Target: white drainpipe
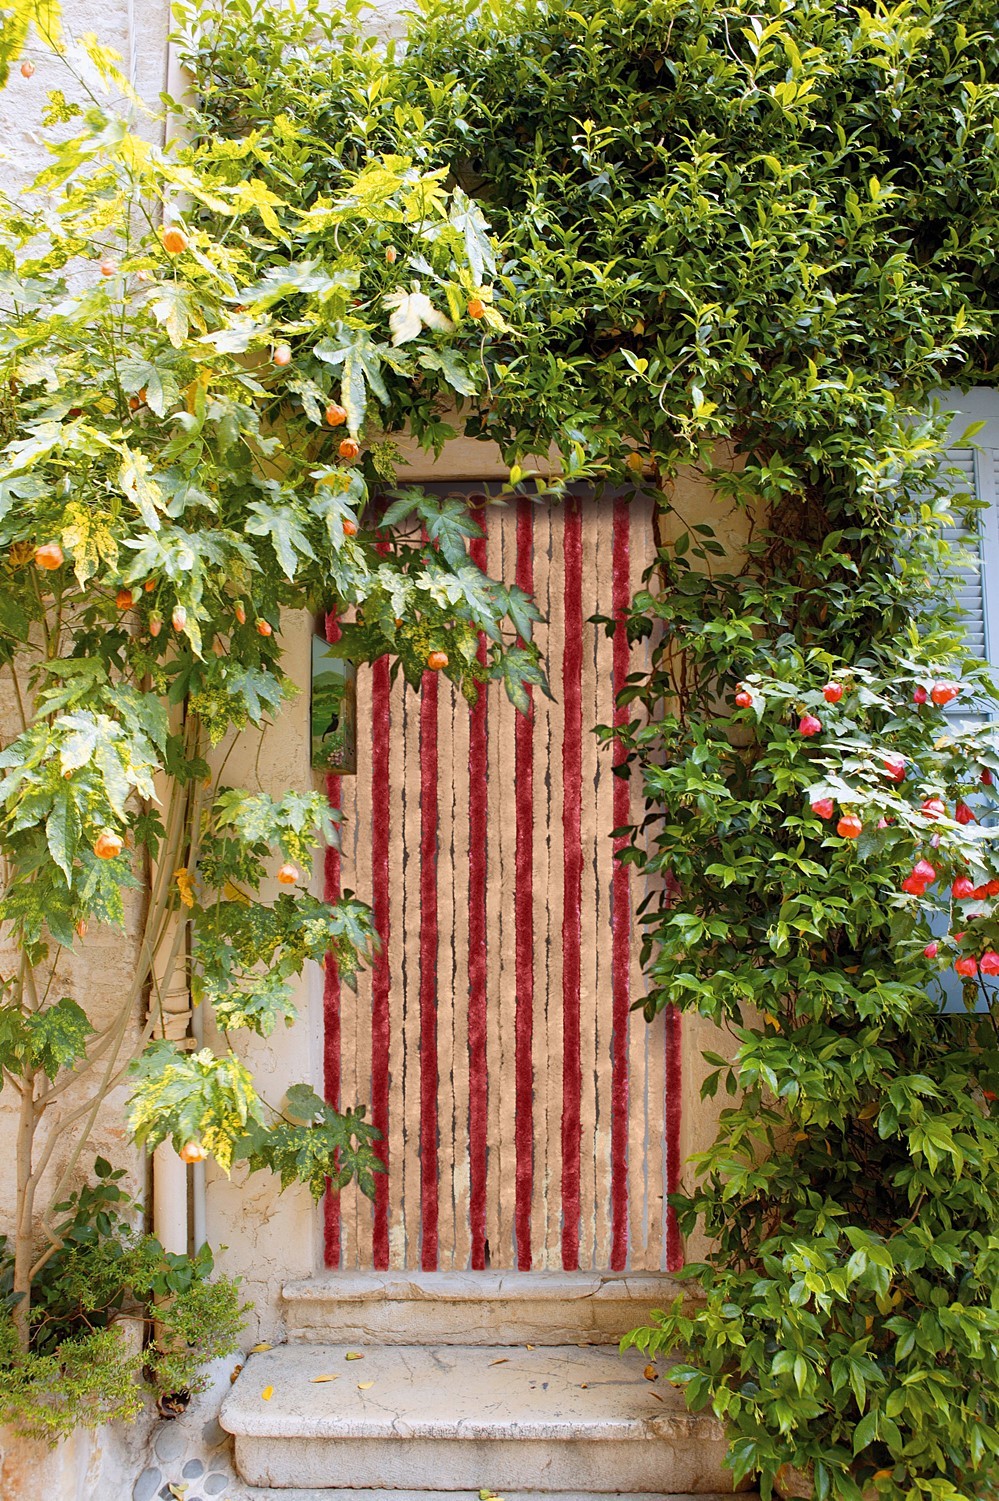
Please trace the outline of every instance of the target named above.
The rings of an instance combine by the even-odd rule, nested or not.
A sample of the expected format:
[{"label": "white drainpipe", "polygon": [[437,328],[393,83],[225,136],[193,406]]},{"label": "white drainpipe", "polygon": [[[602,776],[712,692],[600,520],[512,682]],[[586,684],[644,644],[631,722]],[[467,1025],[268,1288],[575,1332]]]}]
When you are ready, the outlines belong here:
[{"label": "white drainpipe", "polygon": [[[202,1162],[192,1165],[191,1225],[193,1246],[195,1253],[207,1240],[207,1206],[206,1163]],[[204,1044],[204,1012],[201,1004],[193,1007],[191,1022],[191,1029],[196,1048],[200,1049]]]},{"label": "white drainpipe", "polygon": [[[189,1240],[187,1167],[168,1139],[154,1150],[152,1165],[152,1205],[153,1233],[168,1252],[187,1254]],[[151,1003],[151,1016],[155,1024],[155,1035],[182,1045],[190,1035],[191,1007],[186,985],[182,975],[180,981],[161,995],[154,994]]]}]

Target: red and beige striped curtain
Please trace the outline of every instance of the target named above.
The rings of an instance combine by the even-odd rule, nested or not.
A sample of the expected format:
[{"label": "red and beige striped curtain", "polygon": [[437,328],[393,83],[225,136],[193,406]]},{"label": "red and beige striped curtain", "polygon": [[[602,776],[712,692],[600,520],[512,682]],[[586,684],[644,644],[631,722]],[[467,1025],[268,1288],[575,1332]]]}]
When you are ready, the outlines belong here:
[{"label": "red and beige striped curtain", "polygon": [[358,674],[358,774],[328,779],[331,801],[343,811],[342,849],[326,853],[327,895],[346,885],[371,899],[385,946],[355,995],[328,968],[324,999],[326,1095],[332,1103],[368,1103],[385,1167],[372,1204],[353,1188],[325,1200],[326,1261],[329,1267],[434,1269],[676,1269],[681,1249],[666,1197],[679,1169],[680,1035],[678,1016],[668,1013],[649,1025],[629,1008],[643,995],[636,910],[645,880],[615,857],[610,831],[638,811],[641,791],[612,774],[615,751],[599,746],[592,727],[615,718],[614,696],[643,651],[587,622],[591,615],[621,615],[655,550],[651,503],[572,498],[561,504],[524,501],[475,511],[487,534],[472,545],[475,562],[533,594],[546,620],[537,630],[555,701],[535,692],[530,718],[516,714],[499,684],[492,684],[471,710],[446,680],[428,671],[420,694],[390,681],[387,659]]}]

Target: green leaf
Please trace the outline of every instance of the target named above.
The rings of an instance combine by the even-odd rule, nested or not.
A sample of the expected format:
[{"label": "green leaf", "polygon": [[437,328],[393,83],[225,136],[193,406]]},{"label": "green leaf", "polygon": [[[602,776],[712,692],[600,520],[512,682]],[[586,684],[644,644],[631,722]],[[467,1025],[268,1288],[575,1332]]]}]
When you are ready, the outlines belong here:
[{"label": "green leaf", "polygon": [[45,826],[47,844],[51,856],[66,877],[67,886],[73,886],[73,867],[81,832],[81,821],[75,801],[68,791],[61,789],[54,799]]},{"label": "green leaf", "polygon": [[182,282],[160,282],[150,299],[150,309],[154,317],[165,329],[174,348],[180,349],[188,337],[192,323],[198,323],[194,290]]},{"label": "green leaf", "polygon": [[341,372],[341,400],[348,414],[348,430],[354,435],[358,435],[365,421],[368,389],[382,404],[388,404],[389,397],[382,374],[382,365],[388,351],[387,346],[373,341],[368,330],[348,327],[342,323],[338,323],[332,340],[318,342],[313,349],[313,355]]},{"label": "green leaf", "polygon": [[250,518],[244,523],[246,531],[252,535],[269,537],[279,565],[287,578],[294,579],[298,570],[300,558],[315,559],[315,552],[303,528],[305,518],[300,507],[289,501],[279,507],[260,501],[251,502],[246,511]]},{"label": "green leaf", "polygon": [[65,997],[52,1005],[31,1014],[25,1020],[33,1060],[51,1081],[55,1079],[60,1070],[70,1068],[85,1056],[88,1039],[95,1034],[95,1029],[83,1009],[72,999]]},{"label": "green leaf", "polygon": [[452,389],[465,396],[474,396],[480,387],[476,375],[467,362],[454,350],[447,348],[423,351],[419,357],[419,364],[423,369],[440,371]]},{"label": "green leaf", "polygon": [[453,192],[449,216],[450,222],[462,235],[466,254],[475,283],[481,286],[487,273],[491,275],[495,274],[496,264],[488,231],[488,223],[478,205],[466,195],[460,187],[456,187]]},{"label": "green leaf", "polygon": [[852,1453],[856,1455],[873,1443],[877,1436],[878,1430],[879,1414],[877,1409],[871,1409],[859,1422],[853,1432],[853,1438]]},{"label": "green leaf", "polygon": [[168,409],[174,406],[180,399],[179,383],[173,370],[163,365],[141,358],[125,358],[118,363],[118,375],[123,390],[130,395],[136,395],[141,391],[145,391],[145,400],[151,411],[159,417],[163,417]]}]

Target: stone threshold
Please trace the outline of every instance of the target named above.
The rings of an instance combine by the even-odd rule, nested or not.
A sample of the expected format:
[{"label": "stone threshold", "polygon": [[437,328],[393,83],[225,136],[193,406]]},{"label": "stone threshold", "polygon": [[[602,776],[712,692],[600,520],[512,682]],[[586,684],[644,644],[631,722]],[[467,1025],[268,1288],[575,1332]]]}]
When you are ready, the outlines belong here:
[{"label": "stone threshold", "polygon": [[616,1344],[628,1330],[648,1322],[655,1309],[669,1307],[679,1293],[692,1306],[697,1289],[664,1274],[605,1274],[558,1272],[335,1272],[285,1285],[283,1295],[288,1337],[293,1342],[315,1341],[405,1345],[525,1345]]},{"label": "stone threshold", "polygon": [[285,1283],[282,1296],[287,1303],[352,1302],[376,1301],[387,1298],[396,1301],[490,1302],[524,1303],[541,1299],[627,1301],[668,1303],[680,1293],[691,1297],[692,1285],[665,1273],[601,1273],[554,1271],[525,1272],[505,1271],[453,1271],[430,1272],[390,1271],[330,1271],[316,1277]]}]

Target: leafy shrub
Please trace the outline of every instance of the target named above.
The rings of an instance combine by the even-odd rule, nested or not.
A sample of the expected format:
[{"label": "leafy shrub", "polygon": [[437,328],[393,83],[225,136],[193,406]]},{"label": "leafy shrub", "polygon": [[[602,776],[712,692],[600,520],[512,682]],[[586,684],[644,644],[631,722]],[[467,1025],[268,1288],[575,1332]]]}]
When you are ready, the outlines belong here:
[{"label": "leafy shrub", "polygon": [[240,1305],[237,1280],[213,1275],[213,1258],[207,1245],[191,1256],[165,1252],[157,1239],[136,1228],[142,1211],[119,1185],[124,1174],[99,1157],[95,1163],[95,1179],[55,1208],[59,1246],[34,1281],[28,1351],[23,1350],[11,1313],[14,1304],[12,1255],[5,1246],[0,1257],[0,1286],[5,1304],[0,1313],[0,1419],[31,1435],[54,1441],[77,1427],[136,1417],[145,1396],[188,1395],[205,1388],[204,1365],[235,1350],[247,1305]]},{"label": "leafy shrub", "polygon": [[[678,1305],[629,1339],[650,1355],[680,1354],[671,1372],[695,1409],[710,1403],[730,1428],[735,1476],[760,1475],[764,1493],[792,1467],[812,1477],[817,1494],[857,1498],[871,1481],[887,1494],[973,1495],[996,1474],[999,1414],[997,1275],[999,1271],[999,1051],[994,1020],[999,862],[994,829],[999,752],[994,725],[949,719],[931,702],[914,704],[960,664],[934,656],[932,635],[889,659],[883,650],[846,662],[786,638],[751,646],[740,633],[752,611],[712,617],[731,642],[746,708],[691,701],[638,738],[655,819],[650,869],[669,874],[672,901],[648,916],[649,1014],[668,1004],[710,1015],[733,1035],[734,1058],[711,1055],[706,1097],[723,1085],[735,1101],[721,1112],[716,1143],[694,1160],[700,1184],[675,1200],[684,1232],[702,1228],[712,1244],[705,1261],[686,1269],[706,1291],[706,1304],[692,1315]],[[715,590],[663,591],[651,609],[665,620],[664,653],[701,626],[706,599],[737,582],[723,579]],[[945,1014],[941,981],[957,963],[971,970],[963,985],[969,1010]],[[969,714],[995,697],[983,668],[969,663],[962,681]],[[798,729],[807,714],[822,725],[813,736]],[[833,705],[822,694],[830,680],[844,695]]]}]

